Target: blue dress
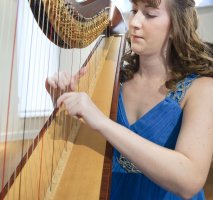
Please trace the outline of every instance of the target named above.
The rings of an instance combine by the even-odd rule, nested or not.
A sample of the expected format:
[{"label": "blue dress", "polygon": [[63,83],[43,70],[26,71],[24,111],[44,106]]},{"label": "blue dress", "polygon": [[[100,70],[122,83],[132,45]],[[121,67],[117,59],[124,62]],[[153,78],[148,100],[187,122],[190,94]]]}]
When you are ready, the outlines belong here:
[{"label": "blue dress", "polygon": [[[129,124],[127,118],[125,111],[122,94],[122,87],[121,87],[119,96],[118,105],[117,122],[122,125],[136,133],[142,137],[159,145],[170,149],[174,149],[176,144],[177,138],[180,130],[183,112],[180,106],[180,101],[184,98],[187,87],[188,89],[195,78],[199,77],[195,75],[189,75],[183,80],[176,84],[176,90],[168,93],[165,99],[160,102],[144,115],[133,124]],[[179,200],[183,199],[173,193],[169,192],[162,188],[158,185],[153,182],[136,168],[136,166],[123,156],[114,148],[113,162],[112,177],[112,182],[110,199],[113,200]],[[192,198],[192,200],[205,200],[204,192],[202,190]]]}]

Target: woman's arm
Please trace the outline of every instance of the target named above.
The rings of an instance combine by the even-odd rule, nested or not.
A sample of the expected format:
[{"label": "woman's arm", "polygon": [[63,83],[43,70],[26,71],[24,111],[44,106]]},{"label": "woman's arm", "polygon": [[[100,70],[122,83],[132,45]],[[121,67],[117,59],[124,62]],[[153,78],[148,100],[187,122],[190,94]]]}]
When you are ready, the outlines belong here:
[{"label": "woman's arm", "polygon": [[143,138],[126,128],[112,121],[103,115],[86,94],[82,93],[67,93],[61,96],[58,101],[58,106],[63,102],[71,115],[81,117],[90,126],[94,129],[98,130],[103,136],[125,156],[137,166],[145,175],[164,188],[177,194],[183,198],[190,198],[202,188],[205,182],[209,169],[212,157],[213,149],[213,80],[210,78],[201,78],[196,80],[188,91],[186,97],[186,102],[184,108],[184,112],[182,126],[175,150],[170,150],[166,148],[162,147]]}]

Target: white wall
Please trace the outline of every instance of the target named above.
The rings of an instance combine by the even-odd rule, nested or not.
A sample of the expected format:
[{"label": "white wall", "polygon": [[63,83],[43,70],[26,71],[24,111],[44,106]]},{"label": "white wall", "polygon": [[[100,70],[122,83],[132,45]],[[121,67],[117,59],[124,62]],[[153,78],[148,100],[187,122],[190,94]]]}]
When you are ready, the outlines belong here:
[{"label": "white wall", "polygon": [[198,31],[201,37],[204,41],[212,42],[213,44],[213,6],[209,6],[211,7],[205,7],[196,9],[198,10],[199,22],[199,27]]},{"label": "white wall", "polygon": [[[0,15],[0,134],[6,130],[6,123],[8,116],[7,111],[8,107],[9,89],[11,73],[12,62],[13,48],[14,37],[15,27],[15,21],[16,11],[17,5],[16,0],[0,0],[0,6],[1,10]],[[16,99],[16,103],[18,102],[17,95],[17,75],[16,70],[17,72],[16,64],[15,55],[14,53],[13,74],[12,88],[13,92],[11,92],[11,99]],[[11,110],[9,117],[14,116],[16,115],[16,111],[15,113],[16,108],[14,108],[14,101],[11,101],[10,106],[10,112]],[[14,122],[10,120],[10,122],[9,127]]]}]

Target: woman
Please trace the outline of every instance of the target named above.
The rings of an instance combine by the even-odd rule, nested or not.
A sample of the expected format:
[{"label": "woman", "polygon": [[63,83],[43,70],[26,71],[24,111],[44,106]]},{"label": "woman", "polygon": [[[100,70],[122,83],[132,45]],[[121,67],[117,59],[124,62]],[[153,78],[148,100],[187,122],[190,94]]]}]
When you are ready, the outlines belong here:
[{"label": "woman", "polygon": [[[59,97],[56,94],[57,106],[64,104],[70,115],[80,117],[92,128],[96,130],[101,134],[115,147],[113,161],[113,169],[111,195],[111,200],[143,200],[194,199],[205,199],[202,188],[206,180],[211,162],[213,150],[213,60],[210,56],[210,50],[199,38],[196,32],[197,26],[197,18],[194,0],[149,0],[145,1],[139,0],[132,0],[133,7],[129,19],[129,36],[131,49],[124,57],[124,67],[121,72],[121,86],[118,105],[118,115],[116,123],[105,117],[86,94],[74,92],[65,93]],[[68,75],[61,73],[59,83],[54,77],[47,79],[46,86],[48,91],[58,86],[62,89],[71,84],[73,88],[78,77],[72,77],[70,83]]]}]

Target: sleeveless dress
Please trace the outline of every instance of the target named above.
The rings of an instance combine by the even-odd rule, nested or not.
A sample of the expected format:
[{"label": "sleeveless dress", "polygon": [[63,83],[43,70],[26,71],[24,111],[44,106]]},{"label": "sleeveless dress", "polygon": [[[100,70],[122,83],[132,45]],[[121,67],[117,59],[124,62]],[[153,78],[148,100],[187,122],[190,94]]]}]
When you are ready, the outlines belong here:
[{"label": "sleeveless dress", "polygon": [[[125,111],[122,94],[122,87],[121,87],[118,101],[117,122],[122,125],[136,133],[142,137],[159,145],[170,149],[174,149],[176,144],[177,138],[180,130],[183,112],[180,106],[180,103],[184,97],[187,90],[193,82],[198,76],[193,74],[194,75],[189,75],[183,80],[176,84],[176,91],[170,91],[165,98],[134,123],[129,125]],[[112,181],[110,199],[113,200],[181,200],[182,198],[178,196],[171,192],[169,192],[162,188],[158,185],[153,182],[136,168],[136,166],[123,156],[114,148],[113,158],[112,177]],[[192,198],[192,200],[205,200],[205,196],[203,190],[202,190]]]}]

